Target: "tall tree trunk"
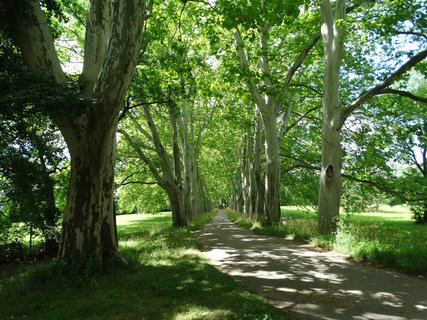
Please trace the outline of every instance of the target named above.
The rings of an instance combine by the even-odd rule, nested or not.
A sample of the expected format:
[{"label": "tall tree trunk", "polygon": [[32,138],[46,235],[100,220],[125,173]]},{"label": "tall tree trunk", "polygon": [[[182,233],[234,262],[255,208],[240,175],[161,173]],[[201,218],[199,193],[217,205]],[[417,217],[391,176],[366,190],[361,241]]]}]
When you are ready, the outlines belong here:
[{"label": "tall tree trunk", "polygon": [[[179,147],[179,143],[178,136],[179,138],[178,122],[178,118],[180,113],[178,107],[173,103],[169,103],[169,107],[168,110],[170,123],[171,133],[171,139],[173,158],[173,167],[175,184],[182,190],[182,180],[181,159],[181,152]],[[170,95],[169,98],[170,100]]]},{"label": "tall tree trunk", "polygon": [[195,145],[196,141],[194,133],[194,128],[193,113],[192,108],[185,107],[185,114],[183,111],[183,115],[187,118],[185,121],[187,124],[188,128],[187,132],[188,136],[187,142],[188,146],[187,147],[189,159],[190,167],[190,172],[189,170],[190,178],[190,194],[192,206],[192,218],[194,218],[201,214],[203,210],[202,198],[201,196],[202,188],[199,170]]},{"label": "tall tree trunk", "polygon": [[233,180],[233,193],[232,198],[234,203],[234,207],[235,211],[239,212],[243,212],[243,196],[242,183],[241,176],[240,172],[236,172],[235,176],[235,180]]},{"label": "tall tree trunk", "polygon": [[256,133],[254,149],[254,166],[253,170],[255,179],[256,191],[256,199],[255,212],[260,221],[265,221],[264,207],[265,191],[264,179],[261,166],[262,162],[263,128],[262,121],[259,117],[256,124]]},{"label": "tall tree trunk", "polygon": [[262,118],[264,126],[265,142],[266,169],[265,178],[265,219],[264,223],[267,225],[273,225],[278,223],[280,218],[280,169],[279,146],[276,111],[273,109],[268,112],[262,112]]},{"label": "tall tree trunk", "polygon": [[[183,208],[182,201],[186,199],[183,198],[181,184],[180,186],[181,177],[175,176],[180,173],[180,169],[178,167],[179,155],[175,153],[177,146],[173,146],[173,161],[171,161],[170,157],[161,141],[157,128],[152,118],[149,106],[143,106],[144,116],[151,133],[152,139],[157,153],[160,160],[160,165],[163,178],[160,184],[164,188],[168,195],[170,200],[170,204],[172,208],[173,224],[174,227],[181,227],[186,226],[191,216],[189,212],[187,211],[185,205]],[[178,159],[174,158],[178,156]],[[173,122],[174,119],[170,120]]]},{"label": "tall tree trunk", "polygon": [[177,186],[168,184],[164,188],[168,196],[171,207],[172,215],[172,224],[174,228],[184,227],[188,224],[187,220],[188,218],[183,205],[183,195],[182,191]]},{"label": "tall tree trunk", "polygon": [[334,16],[330,0],[322,0],[321,5],[322,26],[321,31],[323,39],[325,67],[323,85],[324,83],[322,138],[322,152],[320,185],[318,209],[318,228],[319,232],[324,234],[333,231],[336,226],[336,221],[339,217],[340,201],[342,189],[342,180],[341,173],[343,152],[341,146],[341,133],[340,129],[342,118],[342,109],[339,104],[339,90],[340,68],[343,48],[341,27],[336,24],[336,21],[345,18],[345,0],[337,0],[336,5],[335,18]]},{"label": "tall tree trunk", "polygon": [[249,186],[248,189],[248,213],[251,217],[255,216],[256,210],[257,186],[256,184],[255,173],[254,145],[253,140],[253,128],[248,129],[247,146],[247,172],[248,178],[247,176]]},{"label": "tall tree trunk", "polygon": [[248,138],[247,133],[243,138],[241,142],[242,144],[241,148],[242,152],[241,167],[240,172],[242,181],[243,199],[243,211],[248,217],[250,214],[250,200],[249,202],[250,196],[250,187],[249,176],[250,174],[248,164],[248,160],[247,156],[249,151],[248,148],[248,143],[247,145]]},{"label": "tall tree trunk", "polygon": [[[59,257],[62,261],[78,264],[88,261],[100,263],[110,260],[121,260],[118,250],[115,234],[114,221],[113,187],[115,155],[115,135],[117,122],[112,126],[105,126],[101,115],[94,121],[87,121],[86,125],[74,132],[75,139],[67,139],[71,157],[71,177],[67,203],[64,214],[63,229]],[[80,120],[87,119],[85,115]]]},{"label": "tall tree trunk", "polygon": [[171,131],[171,138],[173,158],[173,166],[174,180],[173,182],[174,186],[167,189],[171,189],[167,192],[170,202],[173,220],[173,227],[179,227],[187,225],[187,220],[188,214],[185,210],[185,207],[183,203],[184,197],[183,185],[182,180],[181,159],[181,155],[178,138],[179,134],[178,127],[178,118],[180,113],[177,107],[174,103],[169,103],[169,115]]},{"label": "tall tree trunk", "polygon": [[[184,97],[182,100],[182,117],[180,123],[179,121],[181,132],[181,139],[183,163],[183,193],[185,210],[191,218],[193,212],[192,191],[192,164],[190,152],[190,139],[188,127],[187,101]],[[184,88],[182,94],[186,94]]]}]

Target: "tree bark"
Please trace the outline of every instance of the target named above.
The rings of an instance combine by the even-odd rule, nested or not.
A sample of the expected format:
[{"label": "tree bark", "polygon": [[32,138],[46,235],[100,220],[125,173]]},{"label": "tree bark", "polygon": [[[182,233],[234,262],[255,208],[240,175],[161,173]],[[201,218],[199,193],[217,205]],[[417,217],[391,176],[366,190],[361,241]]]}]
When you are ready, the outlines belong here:
[{"label": "tree bark", "polygon": [[256,200],[255,211],[257,216],[259,220],[264,221],[265,219],[264,203],[265,195],[265,187],[263,183],[264,179],[261,166],[262,160],[262,155],[263,129],[261,119],[259,118],[256,125],[256,134],[254,150],[254,170],[253,168],[255,178],[256,190]]},{"label": "tree bark", "polygon": [[68,142],[71,156],[71,178],[67,203],[64,215],[61,243],[58,257],[65,262],[80,265],[89,261],[101,264],[109,260],[121,260],[118,250],[114,224],[114,214],[113,191],[115,152],[115,135],[117,123],[113,126],[103,126],[101,117],[96,121],[87,123],[86,128],[75,133],[82,138],[74,142]]},{"label": "tree bark", "polygon": [[179,190],[175,184],[166,183],[164,188],[168,196],[171,207],[172,215],[172,223],[173,227],[177,228],[184,227],[188,225],[188,216],[185,211],[185,207],[183,205],[183,195],[182,190]]},{"label": "tree bark", "polygon": [[240,174],[241,174],[242,185],[243,197],[243,211],[248,217],[250,214],[250,205],[249,201],[250,197],[250,186],[249,177],[250,173],[248,165],[249,165],[248,158],[249,149],[248,148],[248,140],[249,138],[247,134],[242,138],[241,145],[242,143],[241,150],[242,154]]},{"label": "tree bark", "polygon": [[255,174],[254,144],[253,139],[253,128],[248,129],[247,146],[247,171],[248,178],[247,176],[249,186],[248,187],[248,214],[252,217],[254,217],[256,213],[256,206],[257,188]]},{"label": "tree bark", "polygon": [[323,120],[322,127],[322,152],[320,185],[318,209],[318,228],[320,233],[330,233],[335,229],[337,220],[339,216],[340,200],[342,189],[342,181],[341,172],[343,152],[341,146],[341,130],[342,110],[339,104],[339,90],[340,68],[343,48],[341,27],[337,26],[336,21],[345,18],[345,0],[337,0],[336,6],[335,18],[334,16],[330,0],[322,0],[321,5],[322,26],[321,31],[323,39],[325,67],[324,72]]},{"label": "tree bark", "polygon": [[262,113],[262,118],[264,126],[265,142],[266,169],[265,178],[265,218],[264,225],[273,225],[278,223],[280,218],[280,173],[279,145],[277,125],[276,126],[277,118],[274,112],[269,112],[267,113]]}]

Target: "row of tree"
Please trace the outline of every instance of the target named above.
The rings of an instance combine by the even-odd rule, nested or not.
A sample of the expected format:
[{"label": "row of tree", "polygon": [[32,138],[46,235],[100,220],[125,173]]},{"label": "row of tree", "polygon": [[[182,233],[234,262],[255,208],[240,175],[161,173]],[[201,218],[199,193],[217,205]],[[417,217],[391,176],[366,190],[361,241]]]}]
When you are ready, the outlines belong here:
[{"label": "row of tree", "polygon": [[[407,9],[411,6],[414,11],[424,11],[416,1],[411,5],[394,2],[391,9],[376,1],[364,1],[347,6],[345,1],[336,1],[333,6],[329,1],[322,1],[320,10],[321,16],[321,31],[324,58],[323,89],[311,88],[316,94],[320,92],[323,100],[322,117],[321,166],[309,164],[306,160],[296,166],[320,171],[320,182],[318,206],[318,227],[320,232],[327,233],[333,231],[339,214],[342,185],[343,158],[342,137],[343,128],[350,117],[359,109],[379,95],[389,94],[403,96],[407,99],[420,102],[416,107],[425,109],[426,98],[392,86],[412,68],[423,62],[427,55],[423,42],[425,36],[422,32],[422,19],[408,20],[407,14],[397,14],[396,9]],[[315,50],[316,43],[320,40],[320,35],[315,31],[303,40],[294,55],[282,69],[288,72],[282,74],[283,81],[272,79],[270,64],[273,58],[280,59],[280,56],[275,56],[268,44],[272,27],[271,14],[264,20],[258,20],[248,27],[242,21],[239,26],[246,27],[249,35],[258,37],[258,47],[245,49],[241,33],[237,25],[234,35],[237,53],[248,90],[255,102],[262,121],[265,138],[265,158],[266,162],[265,181],[265,206],[263,211],[255,211],[266,224],[277,223],[280,216],[278,182],[280,175],[279,143],[285,133],[303,119],[316,110],[316,106],[309,108],[292,123],[290,120],[294,105],[296,90],[290,90],[290,86],[302,86],[311,87],[312,83],[297,78],[296,73],[302,66],[310,52]],[[356,32],[357,36],[369,36],[365,33],[376,32],[370,40],[378,43],[372,48],[378,51],[382,41],[392,56],[407,56],[399,67],[378,77],[377,81],[367,81],[363,79],[360,84],[346,81],[344,85],[352,86],[352,92],[343,98],[340,83],[344,82],[342,74],[350,77],[358,62],[354,62],[351,56],[347,56],[347,70],[343,71],[341,66],[345,50],[344,29],[354,24],[354,16],[361,20],[357,23],[364,27]],[[259,189],[254,188],[257,162],[258,146],[253,147],[253,133],[249,133],[242,148],[241,176],[236,183],[240,186],[234,189],[236,193],[233,197],[236,209],[240,210],[242,204],[247,213],[253,214],[250,202],[258,196]],[[424,213],[419,219],[427,219],[427,208],[425,200],[425,186],[426,148],[424,131],[425,115],[417,119],[418,114],[426,114],[424,109],[410,120],[415,121],[419,130],[416,138],[413,133],[406,138],[415,141],[419,150],[415,150],[413,142],[409,148],[412,160],[421,173],[420,184],[416,186],[416,190],[395,191],[394,194],[420,204]],[[400,47],[393,52],[393,38],[403,34],[420,37],[420,48],[405,53]],[[369,178],[358,182],[365,182],[384,190],[388,189],[384,182]],[[347,36],[348,41],[357,50],[351,50],[367,55],[351,36]],[[286,40],[286,36],[295,38],[296,34],[277,31]],[[278,109],[276,103],[282,108],[283,118],[278,121]],[[375,16],[366,12],[383,10],[381,15]],[[254,65],[250,66],[248,55],[259,59],[252,59]],[[351,15],[353,21],[345,22],[346,15]],[[389,28],[385,32],[379,33],[377,28]],[[268,194],[268,190],[276,190],[274,196]],[[363,60],[368,57],[356,56],[356,59]],[[368,26],[364,25],[367,21],[365,15],[370,18]],[[305,20],[304,14],[300,13],[299,18]],[[401,122],[397,124],[403,127],[407,124]],[[268,138],[270,129],[273,138]],[[415,152],[419,152],[420,158],[416,157]],[[377,65],[373,60],[371,67]],[[262,5],[258,9],[265,11]],[[351,179],[352,175],[344,174]],[[404,196],[409,192],[412,196]],[[389,19],[383,22],[385,16]],[[367,123],[376,121],[371,119]],[[278,29],[284,24],[279,24]],[[409,189],[407,185],[403,189]]]},{"label": "row of tree", "polygon": [[[319,3],[307,0],[287,1],[168,1],[158,3],[148,0],[111,1],[7,0],[0,4],[2,24],[1,116],[4,123],[1,171],[3,220],[38,228],[48,243],[49,231],[58,224],[60,208],[64,210],[58,258],[65,263],[84,264],[89,261],[121,260],[117,244],[114,194],[118,197],[119,211],[154,210],[171,207],[174,227],[185,226],[192,218],[216,205],[231,205],[269,225],[279,223],[281,204],[304,204],[318,207],[319,231],[333,231],[341,203],[354,208],[361,198],[366,201],[369,188],[387,192],[400,201],[416,204],[420,222],[427,219],[427,162],[425,76],[426,40],[425,29],[427,14],[421,1],[388,0],[347,2],[323,0]],[[59,129],[68,149],[68,155],[56,136],[55,128]],[[25,188],[34,192],[25,199]],[[69,189],[64,201],[63,185]],[[69,175],[69,183],[62,183]]]}]

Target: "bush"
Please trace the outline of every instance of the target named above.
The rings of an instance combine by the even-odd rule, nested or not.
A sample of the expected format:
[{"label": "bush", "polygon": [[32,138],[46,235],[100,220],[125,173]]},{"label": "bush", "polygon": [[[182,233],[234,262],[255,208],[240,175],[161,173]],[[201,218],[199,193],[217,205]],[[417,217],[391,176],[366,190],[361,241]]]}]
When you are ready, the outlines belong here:
[{"label": "bush", "polygon": [[25,255],[24,237],[26,232],[27,231],[18,224],[2,221],[2,224],[0,228],[0,263],[9,262],[19,260]]},{"label": "bush", "polygon": [[15,241],[13,242],[6,243],[4,244],[0,244],[0,263],[10,262],[14,261],[19,260],[25,255],[26,251],[24,245],[20,242]]},{"label": "bush", "polygon": [[412,205],[410,208],[410,209],[413,214],[412,218],[414,219],[417,224],[424,224],[424,205]]}]

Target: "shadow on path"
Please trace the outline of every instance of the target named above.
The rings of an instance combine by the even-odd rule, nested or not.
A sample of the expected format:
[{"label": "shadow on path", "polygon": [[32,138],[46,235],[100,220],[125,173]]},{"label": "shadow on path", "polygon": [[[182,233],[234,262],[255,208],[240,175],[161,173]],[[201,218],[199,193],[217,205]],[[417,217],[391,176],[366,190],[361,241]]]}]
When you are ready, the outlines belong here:
[{"label": "shadow on path", "polygon": [[427,280],[412,278],[403,274],[352,263],[343,255],[333,252],[315,252],[311,246],[298,244],[293,241],[256,235],[235,225],[228,220],[223,211],[196,236],[205,246],[204,254],[211,263],[258,293],[263,295],[279,308],[283,308],[302,319],[350,319],[365,320],[369,319],[382,320],[427,320]]}]

